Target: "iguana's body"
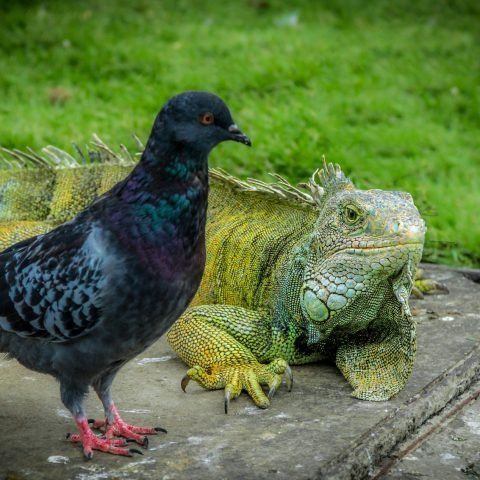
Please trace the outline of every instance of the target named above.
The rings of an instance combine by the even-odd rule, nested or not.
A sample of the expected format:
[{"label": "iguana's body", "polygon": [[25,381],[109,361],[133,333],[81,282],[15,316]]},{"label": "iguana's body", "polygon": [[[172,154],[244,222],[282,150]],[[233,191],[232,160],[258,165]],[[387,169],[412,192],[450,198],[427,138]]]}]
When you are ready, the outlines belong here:
[{"label": "iguana's body", "polygon": [[[207,233],[207,265],[201,286],[190,309],[169,331],[168,339],[172,347],[191,368],[187,378],[193,378],[206,388],[226,388],[227,400],[246,389],[260,407],[265,407],[270,403],[258,384],[267,383],[274,392],[287,363],[301,364],[331,356],[354,389],[353,395],[362,399],[385,400],[398,392],[405,384],[412,370],[415,354],[415,327],[408,308],[408,300],[416,267],[421,257],[425,227],[408,194],[376,190],[359,191],[332,165],[322,172],[324,191],[311,181],[312,196],[295,203],[293,195],[285,192],[286,198],[274,193],[256,192],[252,185],[237,186],[234,181],[212,182]],[[351,208],[364,213],[365,223],[346,227],[342,222],[343,208]],[[312,204],[316,199],[319,204],[316,209]]]},{"label": "iguana's body", "polygon": [[[268,384],[272,395],[289,364],[300,364],[327,357],[332,358],[354,389],[353,395],[362,399],[385,400],[398,392],[405,384],[412,370],[415,354],[415,326],[408,308],[408,299],[416,267],[421,257],[425,229],[424,224],[408,194],[375,190],[357,191],[338,169],[329,166],[321,175],[323,188],[311,181],[309,195],[286,185],[272,188],[258,183],[243,184],[222,174],[214,174],[211,183],[207,232],[207,263],[203,281],[191,307],[169,332],[168,339],[172,347],[191,368],[182,384],[183,388],[191,377],[207,388],[226,388],[226,403],[246,388],[258,406],[265,407],[270,403],[259,385]],[[95,183],[95,187],[76,189],[80,199],[87,202],[109,186],[99,174],[77,168],[66,170],[58,177],[52,200],[63,198],[63,206],[56,215],[73,215],[77,201],[71,194],[74,185]],[[26,223],[22,221],[0,225],[0,248],[51,227],[44,221]],[[362,215],[362,226],[348,223],[348,215]],[[49,212],[55,212],[59,202],[52,201]],[[105,173],[119,167],[104,164]],[[76,180],[68,182],[62,175]]]}]

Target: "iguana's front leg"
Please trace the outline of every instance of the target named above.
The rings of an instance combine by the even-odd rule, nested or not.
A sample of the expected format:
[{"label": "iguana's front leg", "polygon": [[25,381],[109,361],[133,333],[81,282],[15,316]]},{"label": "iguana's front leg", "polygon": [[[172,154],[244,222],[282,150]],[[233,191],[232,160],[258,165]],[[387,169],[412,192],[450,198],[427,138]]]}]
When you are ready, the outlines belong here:
[{"label": "iguana's front leg", "polygon": [[[172,348],[185,363],[191,367],[182,381],[182,386],[184,390],[191,378],[207,389],[225,389],[225,412],[227,413],[230,399],[238,396],[245,389],[259,408],[267,408],[273,395],[280,384],[284,373],[287,373],[289,390],[291,389],[292,379],[291,371],[286,360],[280,357],[274,358],[268,356],[272,342],[272,323],[267,314],[237,306],[225,305],[207,305],[189,309],[174,325],[167,334],[167,338]],[[263,391],[262,384],[269,386],[268,397]]]},{"label": "iguana's front leg", "polygon": [[415,326],[411,317],[405,316],[386,337],[380,334],[375,340],[375,335],[369,338],[367,334],[354,338],[349,342],[342,345],[337,349],[336,358],[336,365],[353,388],[352,396],[363,400],[380,401],[387,400],[399,392],[405,385],[412,371],[416,350]]}]

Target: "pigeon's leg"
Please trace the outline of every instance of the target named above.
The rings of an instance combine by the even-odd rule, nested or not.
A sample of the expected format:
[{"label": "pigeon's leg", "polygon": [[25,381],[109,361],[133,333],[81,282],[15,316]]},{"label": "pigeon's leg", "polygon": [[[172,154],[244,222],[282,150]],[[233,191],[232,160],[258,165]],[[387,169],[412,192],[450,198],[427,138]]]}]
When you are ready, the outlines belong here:
[{"label": "pigeon's leg", "polygon": [[93,458],[93,450],[97,450],[117,455],[126,456],[131,456],[135,453],[141,453],[139,450],[122,448],[126,443],[126,439],[113,439],[97,437],[91,430],[86,417],[84,409],[84,399],[88,391],[88,387],[84,385],[74,385],[61,382],[61,397],[64,404],[71,412],[79,432],[78,434],[67,434],[67,439],[72,442],[77,443],[82,443],[84,456],[88,459]]},{"label": "pigeon's leg", "polygon": [[155,435],[159,432],[166,432],[165,429],[158,427],[140,427],[127,424],[121,417],[113,401],[111,393],[111,385],[116,371],[107,374],[102,377],[98,381],[93,384],[95,390],[103,405],[105,413],[105,420],[89,420],[89,422],[95,428],[100,429],[104,432],[107,439],[111,439],[115,436],[134,441],[145,448],[148,448],[148,437],[145,435]]}]

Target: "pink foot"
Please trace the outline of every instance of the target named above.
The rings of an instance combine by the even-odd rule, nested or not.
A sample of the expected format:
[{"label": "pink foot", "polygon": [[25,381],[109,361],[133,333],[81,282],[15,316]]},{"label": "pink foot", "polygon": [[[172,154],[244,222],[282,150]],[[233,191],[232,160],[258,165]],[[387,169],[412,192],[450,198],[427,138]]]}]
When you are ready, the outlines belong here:
[{"label": "pink foot", "polygon": [[102,430],[104,432],[107,439],[111,439],[115,436],[134,441],[145,448],[148,448],[148,438],[144,435],[155,435],[159,432],[167,432],[166,430],[160,427],[139,427],[128,424],[124,422],[114,404],[111,405],[110,410],[114,422],[110,424],[105,420],[94,420],[92,419],[88,421],[92,426],[94,428]]},{"label": "pink foot", "polygon": [[88,459],[93,458],[93,450],[97,450],[116,455],[127,456],[131,457],[135,453],[142,454],[140,450],[122,448],[128,441],[124,439],[102,438],[96,436],[91,430],[87,420],[84,418],[75,420],[80,433],[78,434],[67,434],[67,439],[74,443],[82,443],[84,456]]}]

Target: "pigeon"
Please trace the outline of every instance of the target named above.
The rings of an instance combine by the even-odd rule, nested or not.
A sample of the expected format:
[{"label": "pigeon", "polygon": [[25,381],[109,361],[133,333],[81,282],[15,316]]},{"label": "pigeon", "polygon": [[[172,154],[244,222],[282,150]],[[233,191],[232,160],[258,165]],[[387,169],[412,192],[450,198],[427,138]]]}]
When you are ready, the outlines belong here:
[{"label": "pigeon", "polygon": [[[92,458],[94,449],[127,457],[142,451],[125,447],[131,441],[148,448],[148,436],[165,430],[161,428],[138,427],[125,423],[112,400],[111,385],[121,367],[157,340],[185,310],[199,286],[205,264],[205,229],[208,187],[208,154],[218,144],[229,139],[251,146],[249,138],[237,127],[226,105],[219,97],[207,92],[185,92],[171,98],[157,115],[141,159],[129,175],[71,220],[46,233],[17,243],[0,253],[0,350],[30,369],[51,375],[59,381],[62,402],[72,415],[79,433],[66,435],[71,442],[81,443],[86,459]],[[91,386],[104,406],[105,420],[88,420],[83,402]],[[104,435],[96,436],[91,428],[101,429]]]}]

